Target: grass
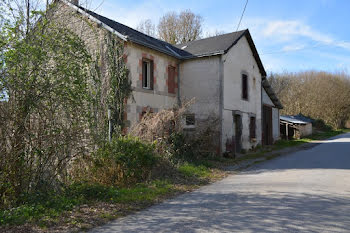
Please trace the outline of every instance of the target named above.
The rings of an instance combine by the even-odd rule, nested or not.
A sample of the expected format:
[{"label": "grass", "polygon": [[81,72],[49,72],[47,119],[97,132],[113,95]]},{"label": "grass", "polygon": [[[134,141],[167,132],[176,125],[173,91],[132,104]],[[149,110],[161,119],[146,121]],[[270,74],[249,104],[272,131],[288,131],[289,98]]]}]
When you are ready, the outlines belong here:
[{"label": "grass", "polygon": [[173,185],[166,181],[154,181],[148,184],[139,184],[133,187],[127,188],[122,188],[108,187],[99,185],[83,184],[75,184],[58,193],[36,194],[32,194],[24,199],[25,204],[19,205],[18,207],[6,210],[0,210],[0,225],[20,225],[26,223],[42,223],[44,220],[51,221],[60,216],[63,212],[71,210],[76,206],[86,204],[90,204],[98,201],[102,202],[117,203],[144,203],[151,202],[162,196],[173,192]]},{"label": "grass", "polygon": [[[35,193],[22,198],[22,204],[15,208],[3,210],[0,209],[0,226],[11,226],[27,224],[28,223],[45,227],[57,221],[62,214],[70,211],[74,211],[75,208],[82,205],[93,205],[94,203],[101,202],[113,204],[122,204],[126,206],[125,208],[139,209],[148,206],[161,199],[179,192],[190,190],[194,187],[187,183],[181,187],[181,179],[180,183],[173,180],[164,180],[155,180],[145,183],[137,184],[130,187],[124,187],[122,188],[82,183],[69,186],[59,192],[45,193]],[[195,185],[200,184],[204,184],[211,175],[211,170],[205,166],[186,163],[177,168],[179,175],[183,177],[182,179],[191,178],[192,181],[199,181]],[[101,212],[98,217],[109,220],[117,218],[119,214]],[[73,220],[69,223],[75,225],[78,220]]]},{"label": "grass", "polygon": [[184,175],[186,177],[190,177],[205,178],[209,177],[210,173],[210,171],[206,166],[202,165],[197,166],[193,164],[185,163],[187,164],[181,165],[178,169],[178,171]]}]

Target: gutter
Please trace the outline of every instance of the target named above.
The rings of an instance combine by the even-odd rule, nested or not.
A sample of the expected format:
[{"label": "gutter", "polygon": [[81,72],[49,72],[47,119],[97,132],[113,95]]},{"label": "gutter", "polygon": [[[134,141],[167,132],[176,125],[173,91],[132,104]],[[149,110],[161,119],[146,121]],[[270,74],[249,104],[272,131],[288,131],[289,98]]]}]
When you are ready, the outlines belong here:
[{"label": "gutter", "polygon": [[[157,51],[170,56],[173,57],[175,57],[177,59],[182,60],[182,57],[176,53],[176,55],[169,52],[165,50],[162,50],[157,47],[144,42],[139,40],[136,40],[132,38],[127,37],[128,40],[135,43]],[[174,51],[172,50],[171,50],[172,52]]]},{"label": "gutter", "polygon": [[181,99],[180,84],[181,79],[180,78],[180,63],[178,63],[177,66],[177,73],[178,71],[177,80],[178,87],[177,90],[177,96],[178,106],[181,107],[182,105]]},{"label": "gutter", "polygon": [[224,62],[222,54],[220,57],[219,72],[219,83],[220,87],[219,106],[220,130],[220,135],[219,139],[220,147],[219,154],[222,155],[223,153],[223,147],[222,149],[223,143],[223,122],[224,100]]}]

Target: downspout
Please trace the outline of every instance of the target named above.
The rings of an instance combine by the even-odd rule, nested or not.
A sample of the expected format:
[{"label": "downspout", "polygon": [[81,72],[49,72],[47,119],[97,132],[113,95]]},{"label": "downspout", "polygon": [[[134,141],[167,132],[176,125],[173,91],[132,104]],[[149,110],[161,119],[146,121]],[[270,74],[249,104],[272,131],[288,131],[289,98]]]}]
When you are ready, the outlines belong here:
[{"label": "downspout", "polygon": [[261,144],[263,147],[264,141],[263,143],[264,137],[263,139],[264,131],[264,127],[263,122],[264,124],[263,116],[264,118],[263,111],[263,105],[264,107],[263,98],[263,90],[264,92],[263,81],[267,78],[263,76],[261,76],[261,125],[260,123],[261,127]]},{"label": "downspout", "polygon": [[220,144],[219,155],[222,155],[223,153],[222,147],[223,145],[223,114],[224,108],[223,104],[224,94],[224,87],[223,89],[224,82],[223,75],[223,70],[224,64],[223,55],[220,56],[219,67],[219,89],[220,93],[219,100],[219,107],[220,133],[219,142]]},{"label": "downspout", "polygon": [[177,66],[177,85],[178,83],[177,92],[177,98],[178,106],[180,107],[182,106],[180,92],[180,63],[178,63]]}]

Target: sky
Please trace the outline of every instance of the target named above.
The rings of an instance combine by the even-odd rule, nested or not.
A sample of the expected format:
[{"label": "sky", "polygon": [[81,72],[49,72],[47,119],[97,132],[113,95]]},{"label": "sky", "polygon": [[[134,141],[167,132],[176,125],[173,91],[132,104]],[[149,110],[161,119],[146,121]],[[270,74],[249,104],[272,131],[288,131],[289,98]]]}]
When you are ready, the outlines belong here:
[{"label": "sky", "polygon": [[[247,7],[240,26],[239,30],[249,28],[262,61],[267,72],[294,72],[308,70],[321,70],[333,72],[340,71],[350,72],[350,0],[249,0]],[[203,17],[203,33],[219,31],[230,32],[236,31],[246,0],[134,0],[130,1],[120,0],[93,0],[89,8],[107,17],[134,28],[143,20],[150,19],[156,24],[160,17],[170,11],[178,12],[187,9]]]}]

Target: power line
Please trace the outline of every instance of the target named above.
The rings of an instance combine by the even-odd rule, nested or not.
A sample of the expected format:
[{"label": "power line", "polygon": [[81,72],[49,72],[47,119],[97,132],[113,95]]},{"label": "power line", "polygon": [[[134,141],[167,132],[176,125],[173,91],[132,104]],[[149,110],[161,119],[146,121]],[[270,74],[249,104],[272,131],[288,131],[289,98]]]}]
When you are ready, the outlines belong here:
[{"label": "power line", "polygon": [[240,19],[236,30],[237,32],[239,28],[244,15],[247,5],[249,0],[246,0],[246,4],[245,5]]},{"label": "power line", "polygon": [[97,10],[103,5],[105,0],[102,0],[100,4],[98,6],[94,11],[95,12]]}]

